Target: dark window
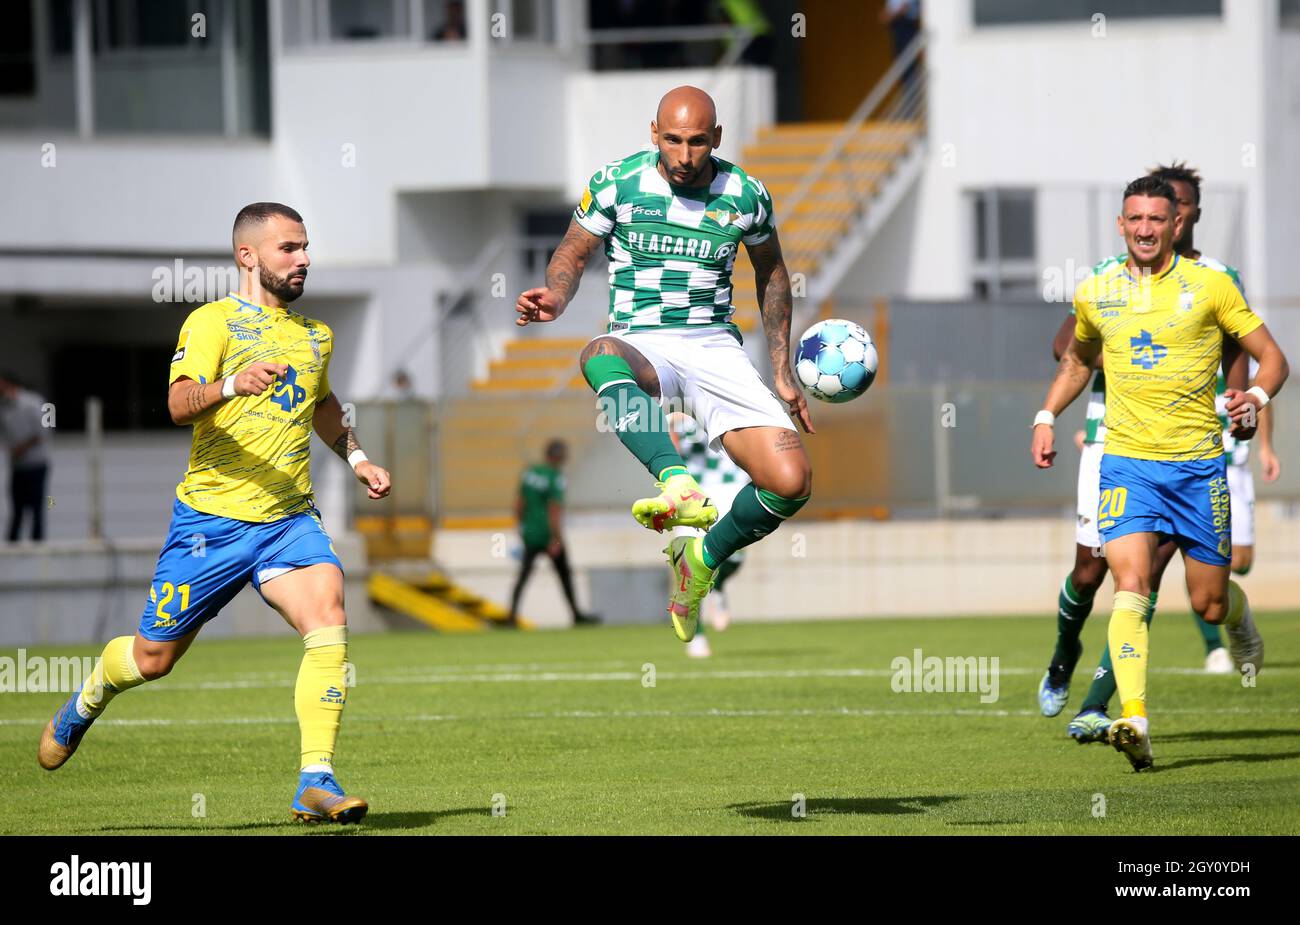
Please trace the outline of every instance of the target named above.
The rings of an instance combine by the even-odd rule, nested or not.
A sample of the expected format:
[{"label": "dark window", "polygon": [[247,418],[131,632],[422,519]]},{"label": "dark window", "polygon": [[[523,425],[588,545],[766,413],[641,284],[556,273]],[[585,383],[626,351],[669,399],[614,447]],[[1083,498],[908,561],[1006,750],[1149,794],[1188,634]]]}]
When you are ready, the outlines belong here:
[{"label": "dark window", "polygon": [[49,24],[50,51],[54,55],[68,55],[72,53],[74,44],[73,29],[74,18],[73,7],[73,0],[52,0],[47,7],[47,13]]},{"label": "dark window", "polygon": [[63,431],[83,431],[85,427],[85,401],[88,396],[98,396],[103,404],[103,425],[105,430],[167,429],[173,427],[166,405],[168,369],[174,345],[169,342],[147,345],[73,344],[60,347],[53,353],[52,398],[57,408],[59,429]]},{"label": "dark window", "polygon": [[1029,191],[999,191],[998,196],[997,223],[1000,258],[1034,258],[1034,194]]},{"label": "dark window", "polygon": [[1033,298],[1041,292],[1036,261],[1036,207],[1034,190],[1025,189],[989,189],[970,193],[972,227],[971,232],[974,248],[972,268],[972,290],[977,299],[1019,299]]},{"label": "dark window", "polygon": [[1281,28],[1288,29],[1300,29],[1300,0],[1279,0],[1279,23]]},{"label": "dark window", "polygon": [[32,16],[32,5],[24,0],[7,8],[4,26],[0,31],[0,96],[30,97],[35,95],[36,79],[34,52],[34,26]]},{"label": "dark window", "polygon": [[556,247],[567,231],[574,210],[569,208],[560,210],[530,211],[524,214],[524,235],[529,241],[524,250],[524,263],[526,271],[530,273],[544,271]]},{"label": "dark window", "polygon": [[206,29],[209,36],[213,35],[216,24],[213,10],[191,0],[109,0],[95,12],[105,15],[105,37],[109,48],[166,47],[182,47],[192,41],[193,15],[202,13],[206,18]]},{"label": "dark window", "polygon": [[393,0],[329,0],[329,17],[331,33],[334,39],[359,40],[381,38],[390,38],[398,34],[397,21],[399,11]]},{"label": "dark window", "polygon": [[980,26],[1051,22],[1068,22],[1091,23],[1093,16],[1100,13],[1109,18],[1168,18],[1198,16],[1222,17],[1222,0],[1109,0],[1105,3],[1099,3],[1095,0],[974,0],[974,24]]}]

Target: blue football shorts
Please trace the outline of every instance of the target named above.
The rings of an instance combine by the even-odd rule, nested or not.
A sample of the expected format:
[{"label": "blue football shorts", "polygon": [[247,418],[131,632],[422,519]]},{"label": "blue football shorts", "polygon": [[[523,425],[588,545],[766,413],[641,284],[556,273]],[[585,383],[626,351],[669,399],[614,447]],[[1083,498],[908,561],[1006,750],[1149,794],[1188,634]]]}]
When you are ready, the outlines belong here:
[{"label": "blue football shorts", "polygon": [[176,498],[168,534],[161,550],[139,628],[141,636],[152,641],[177,640],[209,621],[251,581],[260,594],[262,583],[296,568],[318,563],[330,563],[343,568],[315,509],[262,524],[202,513]]},{"label": "blue football shorts", "polygon": [[1225,566],[1231,562],[1231,507],[1225,457],[1190,461],[1147,460],[1106,454],[1102,456],[1097,524],[1103,543],[1131,533],[1148,532],[1174,539],[1187,556],[1210,565]]}]

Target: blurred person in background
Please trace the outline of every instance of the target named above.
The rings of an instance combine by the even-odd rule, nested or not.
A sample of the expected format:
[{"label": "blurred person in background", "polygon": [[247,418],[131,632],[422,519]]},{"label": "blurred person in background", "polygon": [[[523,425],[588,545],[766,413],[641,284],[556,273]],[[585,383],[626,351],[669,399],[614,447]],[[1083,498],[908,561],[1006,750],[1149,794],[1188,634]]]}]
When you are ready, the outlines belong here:
[{"label": "blurred person in background", "polygon": [[8,542],[18,542],[25,510],[32,514],[31,539],[38,542],[44,539],[44,517],[46,490],[49,470],[51,429],[44,424],[44,399],[35,392],[22,388],[12,374],[0,372],[0,442],[8,446],[10,466],[10,514]]},{"label": "blurred person in background", "polygon": [[[886,0],[879,16],[880,21],[889,27],[896,60],[920,33],[921,16],[920,0]],[[910,87],[914,79],[916,71],[916,65],[914,61],[903,74],[903,82]]]},{"label": "blurred person in background", "polygon": [[[674,444],[701,488],[718,508],[719,516],[725,516],[739,491],[750,482],[748,475],[721,449],[711,449],[706,432],[689,415],[674,413],[669,420]],[[743,565],[746,552],[742,548],[719,566],[713,590],[705,601],[710,623],[715,630],[722,633],[729,625],[731,617],[724,585]],[[702,621],[695,636],[686,646],[686,655],[697,658],[708,658],[712,654]],[[690,536],[700,535],[702,531],[687,527],[675,527],[673,535]]]},{"label": "blurred person in background", "polygon": [[464,5],[462,0],[448,0],[446,7],[446,19],[434,32],[432,37],[434,41],[465,41],[467,37],[464,12]]},{"label": "blurred person in background", "polygon": [[598,617],[582,613],[578,606],[561,528],[565,482],[561,471],[567,459],[567,445],[557,438],[546,445],[544,461],[528,467],[522,475],[515,510],[523,544],[521,567],[512,593],[509,622],[517,625],[520,600],[537,556],[545,553],[553,562],[572,615],[574,626],[595,625],[600,622]]},{"label": "blurred person in background", "polygon": [[398,369],[393,375],[391,382],[392,395],[395,400],[404,401],[412,400],[416,398],[414,387],[409,375],[405,369]]}]

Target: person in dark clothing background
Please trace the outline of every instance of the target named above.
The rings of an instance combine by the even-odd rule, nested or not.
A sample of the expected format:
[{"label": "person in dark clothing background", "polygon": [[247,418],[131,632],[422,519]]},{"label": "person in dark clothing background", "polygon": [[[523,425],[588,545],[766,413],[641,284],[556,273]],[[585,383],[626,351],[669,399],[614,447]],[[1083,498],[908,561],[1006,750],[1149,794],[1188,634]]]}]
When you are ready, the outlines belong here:
[{"label": "person in dark clothing background", "polygon": [[523,545],[521,567],[512,594],[509,622],[517,624],[520,599],[538,555],[546,554],[554,564],[576,625],[593,625],[599,622],[599,618],[581,613],[576,601],[571,572],[561,532],[561,521],[564,497],[564,480],[561,470],[567,458],[567,447],[563,441],[553,440],[546,446],[544,462],[533,465],[524,471],[516,501],[515,512],[519,523]]},{"label": "person in dark clothing background", "polygon": [[12,375],[0,372],[0,443],[8,446],[10,465],[10,518],[7,537],[10,543],[19,540],[24,512],[30,512],[32,521],[31,538],[38,542],[44,539],[44,521],[47,481],[49,469],[49,447],[51,428],[44,426],[44,404],[41,396],[20,386]]}]

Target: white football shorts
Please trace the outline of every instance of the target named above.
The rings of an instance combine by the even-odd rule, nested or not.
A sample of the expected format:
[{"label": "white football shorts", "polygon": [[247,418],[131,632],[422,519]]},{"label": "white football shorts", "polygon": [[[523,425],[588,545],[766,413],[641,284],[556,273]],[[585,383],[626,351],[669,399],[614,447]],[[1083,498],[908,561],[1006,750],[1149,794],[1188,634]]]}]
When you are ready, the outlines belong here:
[{"label": "white football shorts", "polygon": [[709,326],[697,329],[681,328],[618,331],[603,336],[621,338],[643,355],[655,368],[660,384],[660,402],[667,411],[684,411],[706,431],[711,450],[721,450],[721,436],[728,431],[753,426],[769,426],[796,430],[781,402],[763,381],[740,343],[726,328]]},{"label": "white football shorts", "polygon": [[1097,549],[1102,545],[1097,526],[1097,515],[1100,497],[1100,470],[1101,460],[1104,453],[1104,443],[1098,442],[1084,445],[1081,456],[1078,475],[1077,494],[1076,544]]}]

